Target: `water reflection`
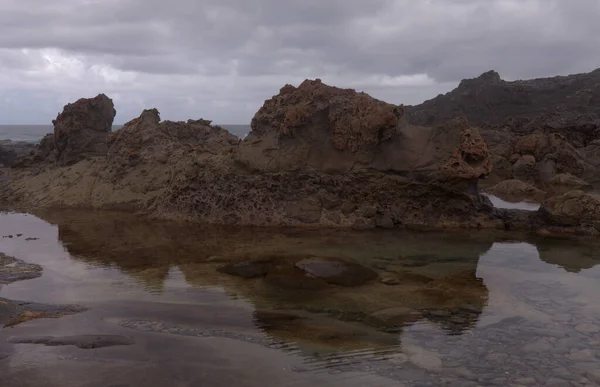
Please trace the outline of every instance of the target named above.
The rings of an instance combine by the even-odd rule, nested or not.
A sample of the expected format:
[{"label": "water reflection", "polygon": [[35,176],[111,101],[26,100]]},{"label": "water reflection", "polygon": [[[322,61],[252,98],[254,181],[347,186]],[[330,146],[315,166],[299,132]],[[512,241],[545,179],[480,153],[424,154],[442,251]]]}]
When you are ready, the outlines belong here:
[{"label": "water reflection", "polygon": [[[172,270],[178,270],[188,284],[195,287],[222,287],[229,293],[254,304],[254,323],[263,331],[282,340],[297,342],[302,346],[324,350],[359,349],[397,345],[404,326],[426,319],[451,334],[459,334],[473,326],[486,303],[488,292],[481,279],[475,275],[479,256],[490,248],[493,240],[488,235],[479,237],[385,233],[364,233],[356,234],[340,231],[320,231],[231,229],[146,221],[122,214],[106,214],[95,216],[93,221],[76,213],[43,214],[44,219],[58,225],[58,238],[73,258],[97,266],[114,267],[134,278],[151,291],[161,291]],[[377,279],[356,287],[336,286],[307,275],[296,267],[295,263],[308,256],[331,257],[358,264],[377,273]],[[219,271],[226,265],[259,262],[269,260],[269,269],[254,278],[241,278]]]},{"label": "water reflection", "polygon": [[[65,212],[37,214],[54,227],[49,235],[47,227],[13,214],[9,223],[0,221],[0,232],[17,232],[15,224],[27,231],[23,237],[41,237],[29,243],[14,237],[0,245],[0,251],[45,267],[41,278],[8,286],[3,292],[45,302],[75,302],[92,308],[88,314],[53,322],[53,332],[47,332],[41,322],[33,332],[55,336],[89,334],[92,327],[101,327],[104,333],[153,335],[135,339],[151,348],[169,348],[171,356],[182,349],[181,341],[166,342],[148,337],[226,338],[302,356],[305,360],[296,372],[324,370],[339,372],[362,371],[425,384],[453,381],[465,386],[469,383],[511,385],[546,385],[558,368],[568,384],[576,374],[593,381],[594,347],[600,340],[599,312],[594,296],[600,276],[599,242],[591,240],[528,238],[522,235],[501,233],[456,234],[314,230],[230,229],[144,220],[129,214]],[[307,258],[352,264],[351,278],[341,278],[326,265],[318,275],[309,276],[300,268]],[[136,355],[139,345],[123,348],[124,358]],[[161,357],[162,351],[144,352],[144,356]],[[64,251],[55,244],[57,238]]]}]

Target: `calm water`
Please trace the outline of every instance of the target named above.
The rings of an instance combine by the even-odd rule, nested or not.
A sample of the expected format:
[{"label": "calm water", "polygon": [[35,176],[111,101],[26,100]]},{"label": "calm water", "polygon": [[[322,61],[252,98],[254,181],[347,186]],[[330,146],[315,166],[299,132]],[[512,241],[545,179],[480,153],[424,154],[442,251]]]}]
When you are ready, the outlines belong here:
[{"label": "calm water", "polygon": [[[53,131],[53,125],[0,125],[0,140],[26,141],[29,142],[38,142],[44,135]],[[250,125],[224,125],[222,126],[238,137],[243,138],[250,130]],[[120,125],[113,126],[113,130],[116,130],[122,126]]]},{"label": "calm water", "polygon": [[[163,222],[148,222],[128,215],[66,212],[37,215],[0,214],[0,237],[0,252],[43,266],[43,276],[1,287],[0,297],[55,304],[76,303],[91,309],[87,312],[58,319],[40,319],[0,330],[0,386],[327,386],[600,386],[600,305],[597,298],[600,285],[600,244],[590,240],[529,239],[507,234],[412,234],[395,231],[369,232],[208,228]],[[378,278],[359,286],[336,286],[306,276],[293,264],[307,256],[335,257],[376,271]],[[90,349],[7,343],[9,337],[61,336],[81,334],[115,334],[133,338],[135,345]],[[220,268],[231,264],[268,259],[274,264],[260,276],[246,279],[220,272]]]}]

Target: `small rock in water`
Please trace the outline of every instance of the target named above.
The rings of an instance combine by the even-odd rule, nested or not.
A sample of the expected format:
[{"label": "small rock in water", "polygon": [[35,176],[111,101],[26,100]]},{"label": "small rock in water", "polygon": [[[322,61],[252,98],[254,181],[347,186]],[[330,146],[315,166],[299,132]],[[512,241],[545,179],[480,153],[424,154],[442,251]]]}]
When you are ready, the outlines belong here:
[{"label": "small rock in water", "polygon": [[12,338],[8,341],[15,344],[39,344],[49,346],[75,346],[81,349],[93,349],[113,346],[132,345],[136,342],[129,337],[114,335],[80,335],[76,336],[56,337],[34,337]]},{"label": "small rock in water", "polygon": [[7,236],[3,236],[3,238],[13,238],[13,235],[5,235]]},{"label": "small rock in water", "polygon": [[260,277],[265,275],[269,272],[272,262],[269,260],[264,260],[260,261],[249,261],[231,264],[217,269],[219,272],[243,278],[253,278]]},{"label": "small rock in water", "polygon": [[20,237],[24,234],[18,233],[20,234],[16,234],[17,237]]},{"label": "small rock in water", "polygon": [[24,241],[32,241],[39,240],[39,238],[33,237],[29,237],[24,239],[26,240]]},{"label": "small rock in water", "polygon": [[313,257],[302,260],[296,263],[296,267],[311,275],[322,279],[331,284],[346,286],[356,286],[361,285],[378,277],[377,273],[371,269],[353,262],[347,262],[334,258]]}]

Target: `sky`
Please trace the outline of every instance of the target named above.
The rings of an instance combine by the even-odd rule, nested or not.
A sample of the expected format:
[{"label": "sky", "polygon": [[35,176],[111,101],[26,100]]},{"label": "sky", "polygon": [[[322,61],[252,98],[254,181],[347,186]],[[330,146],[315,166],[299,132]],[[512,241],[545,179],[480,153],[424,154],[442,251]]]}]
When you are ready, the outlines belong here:
[{"label": "sky", "polygon": [[264,101],[274,95],[286,84],[297,85],[307,78],[320,78],[327,84],[360,90],[391,103],[417,104],[456,87],[461,79],[474,77],[493,68],[508,80],[571,74],[590,71],[600,66],[600,0],[216,0],[0,0],[0,124],[49,124],[66,103],[104,93],[114,100],[117,112],[115,123],[122,123],[139,115],[142,109],[156,107],[163,119],[180,120],[206,118],[221,124],[247,124]]}]

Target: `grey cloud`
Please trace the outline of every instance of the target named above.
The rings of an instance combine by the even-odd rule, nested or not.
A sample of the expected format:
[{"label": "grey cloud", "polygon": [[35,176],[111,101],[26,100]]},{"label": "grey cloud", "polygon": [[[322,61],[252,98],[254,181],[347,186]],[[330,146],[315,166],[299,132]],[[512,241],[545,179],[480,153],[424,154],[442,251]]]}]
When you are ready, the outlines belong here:
[{"label": "grey cloud", "polygon": [[[55,48],[68,55],[77,57],[85,70],[99,64],[136,75],[125,82],[117,73],[109,84],[98,78],[92,86],[73,84],[66,75],[61,84],[67,94],[103,89],[122,95],[120,112],[135,112],[142,103],[150,103],[172,115],[197,116],[198,112],[220,121],[247,122],[257,107],[286,83],[293,83],[307,77],[335,80],[342,87],[359,84],[379,98],[395,102],[416,103],[446,91],[464,78],[473,77],[493,68],[506,78],[513,79],[588,71],[600,64],[600,24],[596,22],[600,12],[600,2],[593,0],[564,1],[558,0],[335,0],[179,0],[175,2],[160,0],[2,0],[0,4],[0,70],[20,75],[29,86],[46,87],[49,96],[60,92],[52,89],[59,81],[55,78],[45,86],[40,81],[43,71],[33,81],[23,75],[24,69],[40,66],[40,58],[20,54],[21,48],[38,49]],[[367,82],[381,75],[392,77],[425,73],[437,82],[432,85],[393,87]],[[16,87],[19,77],[12,77],[11,87]],[[157,95],[150,95],[154,86]],[[54,72],[47,77],[58,77]]]}]

